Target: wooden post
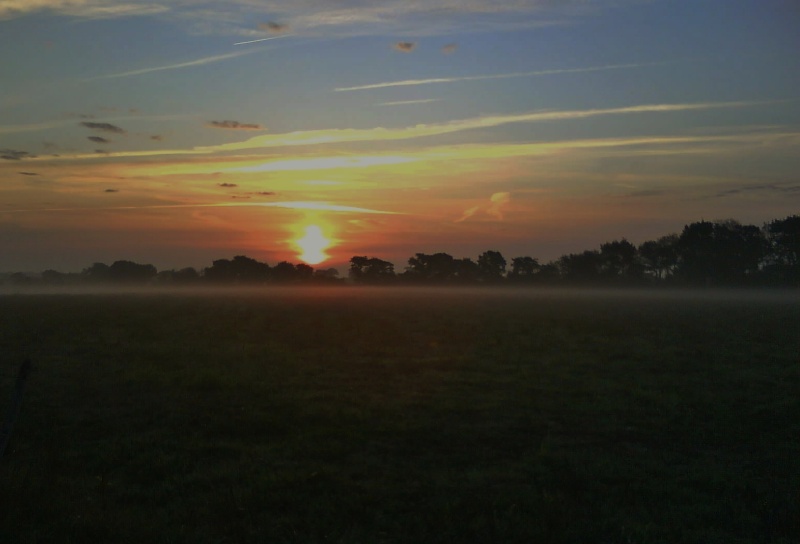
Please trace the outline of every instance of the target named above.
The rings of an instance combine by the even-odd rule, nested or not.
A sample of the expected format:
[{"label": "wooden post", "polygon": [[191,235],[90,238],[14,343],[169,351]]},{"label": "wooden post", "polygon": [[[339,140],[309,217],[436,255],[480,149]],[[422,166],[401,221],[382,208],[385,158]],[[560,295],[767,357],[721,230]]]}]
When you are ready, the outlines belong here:
[{"label": "wooden post", "polygon": [[4,454],[5,450],[10,440],[12,430],[20,411],[25,384],[30,371],[31,363],[29,359],[25,359],[20,367],[12,397],[1,428],[0,429],[0,459]]}]

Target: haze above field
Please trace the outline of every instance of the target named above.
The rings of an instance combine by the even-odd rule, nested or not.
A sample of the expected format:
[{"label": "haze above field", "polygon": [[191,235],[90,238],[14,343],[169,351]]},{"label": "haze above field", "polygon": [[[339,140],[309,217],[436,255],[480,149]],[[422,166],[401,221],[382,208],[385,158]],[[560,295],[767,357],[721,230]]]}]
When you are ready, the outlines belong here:
[{"label": "haze above field", "polygon": [[212,259],[242,254],[273,263],[284,260],[344,268],[352,255],[373,255],[400,264],[417,251],[474,257],[488,249],[547,260],[625,236],[635,244],[673,232],[694,221],[733,218],[755,224],[797,213],[800,202],[800,140],[798,7],[790,1],[521,1],[508,3],[455,0],[359,2],[195,1],[10,0],[0,3],[0,240],[1,270],[79,270],[91,263],[130,259],[163,267],[206,266]]}]

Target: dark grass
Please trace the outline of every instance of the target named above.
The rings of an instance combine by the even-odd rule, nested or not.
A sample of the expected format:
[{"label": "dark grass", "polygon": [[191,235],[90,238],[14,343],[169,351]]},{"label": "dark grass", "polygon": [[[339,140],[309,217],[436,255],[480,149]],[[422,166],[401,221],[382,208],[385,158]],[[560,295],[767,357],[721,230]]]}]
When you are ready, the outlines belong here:
[{"label": "dark grass", "polygon": [[10,397],[17,365],[27,356],[35,363],[15,433],[0,466],[0,542],[345,542],[349,543],[474,542],[642,542],[752,543],[800,541],[800,305],[797,296],[671,293],[663,294],[375,290],[342,288],[337,290],[234,292],[213,295],[38,295],[0,297],[0,401]]}]

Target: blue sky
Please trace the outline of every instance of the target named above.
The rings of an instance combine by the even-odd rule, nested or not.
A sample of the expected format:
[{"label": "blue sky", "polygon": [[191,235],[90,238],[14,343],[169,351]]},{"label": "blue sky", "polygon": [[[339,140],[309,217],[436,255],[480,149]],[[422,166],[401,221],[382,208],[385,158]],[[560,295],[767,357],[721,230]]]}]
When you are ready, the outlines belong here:
[{"label": "blue sky", "polygon": [[624,237],[635,243],[677,231],[693,220],[731,218],[758,224],[799,212],[800,70],[798,64],[800,9],[794,1],[633,0],[585,1],[521,0],[500,4],[475,0],[385,1],[230,1],[0,0],[0,249],[2,270],[79,270],[93,262],[132,259],[161,267],[208,266],[212,259],[244,254],[269,262],[300,260],[297,241],[312,225],[328,239],[326,266],[342,266],[354,255],[375,255],[402,267],[413,253],[442,251],[471,258],[488,249],[547,260]]}]

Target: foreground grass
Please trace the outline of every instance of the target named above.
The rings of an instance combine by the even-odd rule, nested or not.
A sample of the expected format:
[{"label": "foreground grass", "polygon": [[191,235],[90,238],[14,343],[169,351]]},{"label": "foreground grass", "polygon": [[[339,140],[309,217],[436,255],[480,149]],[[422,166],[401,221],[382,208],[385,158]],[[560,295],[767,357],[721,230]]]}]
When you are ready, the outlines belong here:
[{"label": "foreground grass", "polygon": [[0,402],[10,394],[16,367],[26,355],[35,363],[10,449],[0,461],[0,542],[338,542],[357,543],[448,542],[797,542],[800,538],[800,303],[795,299],[718,296],[602,294],[379,291],[340,289],[333,291],[230,293],[214,296],[146,295],[12,296],[0,297]]}]

